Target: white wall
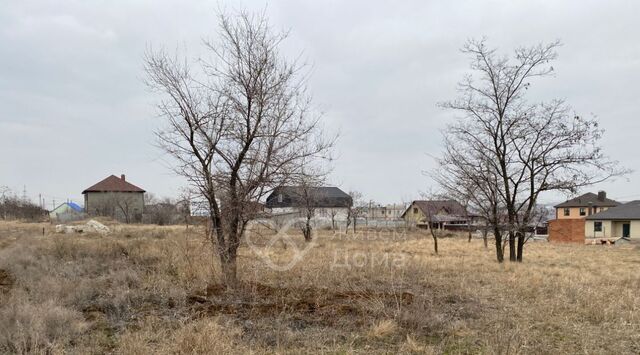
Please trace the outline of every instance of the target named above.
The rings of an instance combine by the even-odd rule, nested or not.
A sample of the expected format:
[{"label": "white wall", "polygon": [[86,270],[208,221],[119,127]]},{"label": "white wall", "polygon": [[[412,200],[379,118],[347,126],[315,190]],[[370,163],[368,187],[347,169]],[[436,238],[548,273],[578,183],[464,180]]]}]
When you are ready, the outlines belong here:
[{"label": "white wall", "polygon": [[594,220],[585,220],[585,238],[618,238],[622,237],[623,224],[628,223],[630,224],[630,237],[640,239],[640,220],[624,221],[610,221],[602,220],[602,232],[594,232]]}]

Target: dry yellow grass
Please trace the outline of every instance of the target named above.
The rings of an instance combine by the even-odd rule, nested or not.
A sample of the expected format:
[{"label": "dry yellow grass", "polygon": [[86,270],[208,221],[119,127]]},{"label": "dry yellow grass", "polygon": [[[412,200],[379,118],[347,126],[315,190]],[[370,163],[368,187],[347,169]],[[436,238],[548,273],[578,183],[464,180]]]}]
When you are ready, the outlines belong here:
[{"label": "dry yellow grass", "polygon": [[540,241],[527,244],[524,264],[496,264],[493,249],[486,250],[478,239],[468,244],[464,238],[440,239],[440,255],[433,255],[431,237],[418,231],[377,231],[345,236],[323,231],[314,244],[292,268],[281,272],[267,265],[286,266],[306,245],[298,235],[293,246],[282,242],[270,243],[270,236],[253,237],[250,246],[242,246],[238,269],[243,287],[236,293],[225,291],[217,282],[218,271],[210,248],[198,228],[112,225],[115,232],[109,235],[55,235],[47,224],[0,223],[0,301],[0,353],[199,353],[530,353],[598,353],[640,354],[640,249],[635,245],[610,246],[555,245]]}]

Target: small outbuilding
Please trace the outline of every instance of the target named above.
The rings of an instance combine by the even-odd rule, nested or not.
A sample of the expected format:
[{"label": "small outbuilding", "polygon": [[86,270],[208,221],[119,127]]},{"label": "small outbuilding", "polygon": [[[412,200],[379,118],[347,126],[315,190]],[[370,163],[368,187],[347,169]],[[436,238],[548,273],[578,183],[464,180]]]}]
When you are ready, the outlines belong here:
[{"label": "small outbuilding", "polygon": [[53,223],[67,223],[72,221],[76,221],[84,218],[84,209],[80,206],[73,202],[66,202],[61,204],[51,211],[49,213],[50,221]]}]

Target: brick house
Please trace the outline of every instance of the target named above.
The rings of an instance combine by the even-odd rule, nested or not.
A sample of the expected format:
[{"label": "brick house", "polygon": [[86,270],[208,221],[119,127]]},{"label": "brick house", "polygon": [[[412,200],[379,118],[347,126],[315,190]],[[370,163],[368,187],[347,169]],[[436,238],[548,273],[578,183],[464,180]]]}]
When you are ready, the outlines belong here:
[{"label": "brick house", "polygon": [[607,198],[606,192],[600,190],[597,194],[593,193],[587,193],[564,202],[555,206],[556,219],[549,221],[549,241],[558,242],[576,242],[581,243],[585,241],[585,219],[592,215],[600,213],[609,209],[621,205],[616,201]]}]

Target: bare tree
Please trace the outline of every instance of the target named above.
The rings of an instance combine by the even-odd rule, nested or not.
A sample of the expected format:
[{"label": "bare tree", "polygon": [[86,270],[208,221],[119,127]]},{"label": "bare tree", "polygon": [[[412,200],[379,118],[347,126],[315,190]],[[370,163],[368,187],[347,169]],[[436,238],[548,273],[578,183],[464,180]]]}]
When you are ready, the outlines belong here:
[{"label": "bare tree", "polygon": [[43,219],[47,213],[39,204],[36,204],[27,199],[19,197],[17,194],[7,187],[0,186],[0,217],[5,220],[10,219],[19,219],[33,221],[39,221]]},{"label": "bare tree", "polygon": [[434,250],[435,254],[438,254],[438,242],[439,234],[440,234],[442,230],[441,230],[439,222],[436,222],[435,218],[435,214],[430,208],[426,213],[426,220],[428,224],[428,229],[432,238],[434,242]]},{"label": "bare tree", "polygon": [[434,242],[434,250],[435,254],[438,254],[438,240],[441,235],[444,231],[441,220],[438,217],[439,210],[435,206],[437,205],[436,202],[441,201],[451,200],[450,197],[443,193],[436,193],[431,191],[421,194],[426,201],[427,199],[428,205],[423,210],[428,227],[428,230]]},{"label": "bare tree", "polygon": [[357,219],[363,215],[365,211],[365,208],[363,200],[362,193],[355,191],[351,191],[348,193],[351,198],[351,203],[348,207],[347,212],[346,222],[345,233],[348,233],[349,228],[352,223],[354,235],[356,233],[357,223]]},{"label": "bare tree", "polygon": [[139,205],[137,198],[128,193],[114,193],[112,197],[112,203],[115,208],[114,213],[114,218],[122,217],[127,224],[134,222],[140,222],[142,215],[142,211],[137,208]]},{"label": "bare tree", "polygon": [[339,212],[337,209],[331,208],[328,213],[330,213],[329,214],[331,221],[332,230],[334,230],[335,232],[336,226],[336,218]]},{"label": "bare tree", "polygon": [[314,216],[315,218],[316,209],[323,198],[319,189],[318,188],[321,184],[321,180],[316,177],[319,175],[312,175],[304,174],[300,180],[299,186],[296,189],[300,205],[299,208],[305,221],[299,225],[306,242],[310,242],[312,239],[313,223]]},{"label": "bare tree", "polygon": [[265,14],[252,14],[242,11],[231,15],[223,14],[219,15],[219,41],[205,41],[205,46],[214,59],[201,62],[194,68],[186,61],[159,51],[146,54],[145,64],[149,86],[165,95],[158,107],[168,126],[158,132],[159,141],[165,150],[176,160],[175,171],[188,179],[193,189],[207,204],[210,226],[207,236],[219,257],[224,281],[229,288],[237,285],[237,251],[248,222],[254,217],[253,205],[275,187],[286,184],[302,173],[303,163],[327,158],[334,139],[327,139],[323,134],[319,116],[312,113],[305,85],[304,65],[289,61],[281,55],[278,48],[288,34],[272,31]]},{"label": "bare tree", "polygon": [[0,208],[2,219],[7,219],[7,210],[6,206],[7,196],[10,192],[10,189],[6,186],[0,186]]},{"label": "bare tree", "polygon": [[484,40],[470,40],[462,51],[471,57],[471,68],[476,75],[467,75],[459,85],[460,97],[453,101],[442,103],[442,107],[456,111],[463,116],[445,129],[445,151],[439,162],[439,182],[448,189],[457,185],[479,196],[473,201],[491,226],[495,236],[498,262],[503,260],[502,233],[508,237],[510,261],[522,261],[526,228],[532,220],[533,212],[540,194],[549,191],[575,192],[581,187],[602,181],[625,172],[613,161],[604,156],[598,145],[602,132],[595,119],[586,119],[571,113],[570,107],[562,100],[531,104],[525,98],[532,79],[551,75],[554,69],[548,63],[557,57],[556,50],[560,44],[556,42],[528,47],[516,48],[513,59],[497,55],[495,50],[487,48]]}]

